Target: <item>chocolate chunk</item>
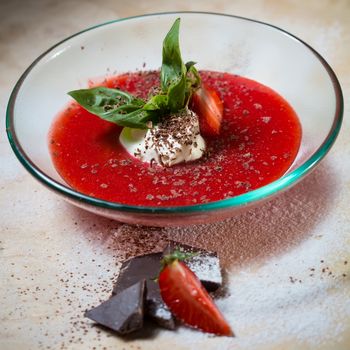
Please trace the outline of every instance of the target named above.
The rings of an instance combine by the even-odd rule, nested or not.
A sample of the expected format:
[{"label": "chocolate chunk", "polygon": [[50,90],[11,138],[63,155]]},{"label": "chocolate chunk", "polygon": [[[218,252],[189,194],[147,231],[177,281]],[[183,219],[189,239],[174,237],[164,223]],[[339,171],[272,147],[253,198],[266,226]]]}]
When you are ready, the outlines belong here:
[{"label": "chocolate chunk", "polygon": [[162,253],[160,252],[158,253],[152,253],[135,257],[123,262],[115,285],[113,289],[113,294],[117,294],[123,290],[143,279],[149,280],[157,278],[160,271],[161,265]]},{"label": "chocolate chunk", "polygon": [[198,252],[199,254],[185,261],[186,265],[193,271],[206,289],[210,292],[217,290],[222,284],[222,277],[219,259],[217,253],[204,250],[205,249],[198,248],[183,244],[174,241],[170,241],[164,251],[164,254],[168,254],[176,249],[186,252],[192,253]]},{"label": "chocolate chunk", "polygon": [[117,294],[142,279],[146,279],[146,286],[147,290],[145,304],[146,309],[144,313],[161,326],[168,329],[175,329],[175,321],[173,315],[163,301],[160,294],[158,283],[153,280],[159,275],[161,266],[160,262],[163,255],[160,251],[159,253],[152,253],[130,259],[123,263],[117,280],[113,290],[113,294]]},{"label": "chocolate chunk", "polygon": [[85,316],[94,321],[117,332],[121,335],[127,334],[140,329],[143,327],[144,310],[145,284],[145,280],[143,279],[130,286],[116,295],[115,295],[95,308],[85,312]]},{"label": "chocolate chunk", "polygon": [[147,280],[147,286],[148,290],[146,300],[146,314],[159,325],[167,329],[171,330],[175,329],[175,321],[174,317],[169,309],[164,302],[161,296],[159,286],[157,281],[151,280]]}]

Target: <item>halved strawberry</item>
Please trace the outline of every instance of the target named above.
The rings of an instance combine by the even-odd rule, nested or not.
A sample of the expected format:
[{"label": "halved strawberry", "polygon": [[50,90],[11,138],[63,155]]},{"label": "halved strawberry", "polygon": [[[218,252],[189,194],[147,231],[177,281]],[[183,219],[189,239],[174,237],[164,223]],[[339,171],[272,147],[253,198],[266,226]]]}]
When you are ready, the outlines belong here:
[{"label": "halved strawberry", "polygon": [[177,259],[176,252],[172,255],[166,256],[163,261],[164,266],[160,274],[158,279],[161,295],[164,301],[174,315],[186,324],[195,328],[201,329],[202,331],[219,335],[233,336],[233,333],[229,325],[214,303],[210,296],[194,273],[181,261]]},{"label": "halved strawberry", "polygon": [[218,95],[215,90],[212,89],[202,83],[201,87],[193,93],[191,100],[191,109],[198,115],[199,119],[200,131],[202,135],[209,136],[215,136],[219,135],[223,114],[223,103]]}]

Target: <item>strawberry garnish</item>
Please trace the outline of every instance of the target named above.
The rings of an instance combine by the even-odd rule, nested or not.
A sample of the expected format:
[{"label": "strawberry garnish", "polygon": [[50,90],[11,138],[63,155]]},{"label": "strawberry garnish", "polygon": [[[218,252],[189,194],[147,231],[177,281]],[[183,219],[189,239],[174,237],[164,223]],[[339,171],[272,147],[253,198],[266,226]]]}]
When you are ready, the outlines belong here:
[{"label": "strawberry garnish", "polygon": [[216,91],[210,88],[206,85],[202,83],[201,87],[194,92],[192,96],[191,103],[191,109],[198,115],[199,119],[200,131],[202,135],[207,136],[215,136],[219,135],[223,114],[223,103]]},{"label": "strawberry garnish", "polygon": [[196,276],[187,266],[182,260],[189,256],[181,252],[175,252],[164,257],[163,262],[163,266],[158,279],[161,295],[165,303],[176,317],[186,324],[193,327],[208,333],[212,333],[218,335],[232,336],[233,332],[221,313],[214,303],[212,299],[199,280]]}]

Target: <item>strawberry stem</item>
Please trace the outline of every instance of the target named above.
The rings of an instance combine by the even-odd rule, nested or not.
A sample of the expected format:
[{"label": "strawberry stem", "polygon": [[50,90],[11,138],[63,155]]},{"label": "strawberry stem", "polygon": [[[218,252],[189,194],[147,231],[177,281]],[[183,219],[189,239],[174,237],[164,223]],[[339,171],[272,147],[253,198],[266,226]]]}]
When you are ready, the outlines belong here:
[{"label": "strawberry stem", "polygon": [[178,249],[175,249],[172,253],[165,255],[161,261],[162,268],[168,265],[169,265],[175,261],[183,261],[191,258],[198,255],[200,253],[198,252],[184,252]]}]

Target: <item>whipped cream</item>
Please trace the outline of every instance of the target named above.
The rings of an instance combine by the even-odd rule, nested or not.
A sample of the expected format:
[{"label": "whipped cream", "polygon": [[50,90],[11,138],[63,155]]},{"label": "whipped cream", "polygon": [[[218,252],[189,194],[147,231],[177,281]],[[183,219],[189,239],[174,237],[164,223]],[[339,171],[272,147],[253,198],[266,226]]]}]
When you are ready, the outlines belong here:
[{"label": "whipped cream", "polygon": [[155,162],[163,166],[171,166],[183,162],[193,161],[202,157],[206,147],[204,139],[200,134],[198,117],[192,110],[186,109],[175,115],[168,116],[152,128],[147,130],[136,129],[125,127],[122,131],[119,138],[120,142],[129,153],[144,162],[150,163]]}]

